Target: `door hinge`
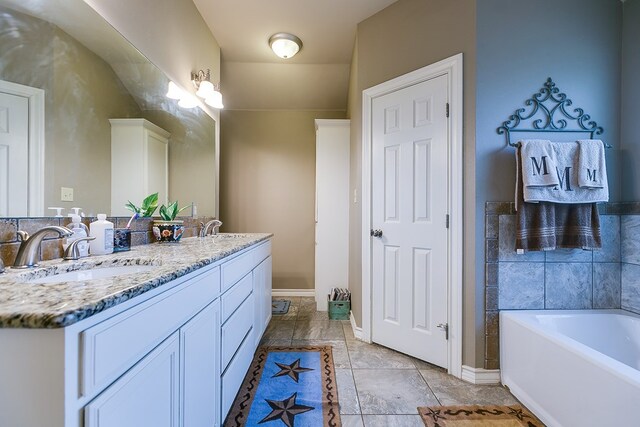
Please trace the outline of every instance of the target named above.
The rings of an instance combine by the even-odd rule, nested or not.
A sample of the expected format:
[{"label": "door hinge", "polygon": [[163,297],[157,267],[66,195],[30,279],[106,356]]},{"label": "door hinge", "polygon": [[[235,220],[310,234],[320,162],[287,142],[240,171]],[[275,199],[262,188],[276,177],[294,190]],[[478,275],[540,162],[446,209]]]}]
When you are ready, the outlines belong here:
[{"label": "door hinge", "polygon": [[446,117],[449,118],[450,114],[450,107],[449,103],[446,103]]},{"label": "door hinge", "polygon": [[448,323],[441,323],[437,325],[437,329],[438,328],[442,329],[445,333],[445,339],[448,340],[449,336],[449,329]]},{"label": "door hinge", "polygon": [[450,225],[450,215],[448,214],[446,214],[446,228],[448,229]]}]

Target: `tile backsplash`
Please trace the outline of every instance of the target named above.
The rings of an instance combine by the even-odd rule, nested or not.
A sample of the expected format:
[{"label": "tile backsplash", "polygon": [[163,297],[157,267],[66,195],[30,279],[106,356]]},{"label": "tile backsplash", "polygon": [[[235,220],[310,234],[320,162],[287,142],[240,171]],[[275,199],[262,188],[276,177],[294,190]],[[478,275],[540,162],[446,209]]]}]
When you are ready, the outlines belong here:
[{"label": "tile backsplash", "polygon": [[[20,243],[17,237],[17,230],[23,230],[30,234],[45,226],[52,225],[61,225],[66,226],[70,224],[70,218],[42,217],[21,218],[0,218],[0,258],[6,266],[13,265]],[[131,226],[132,246],[154,243],[155,239],[152,232],[152,218],[141,218],[133,221]],[[41,244],[40,255],[42,260],[60,259],[63,255],[62,240],[52,233],[50,237],[46,237]],[[213,217],[178,217],[184,221],[185,229],[183,238],[196,236],[199,230],[200,223],[213,219]],[[113,222],[116,228],[125,228],[130,217],[107,217],[109,221]],[[97,218],[86,217],[82,219],[86,226]]]},{"label": "tile backsplash", "polygon": [[488,202],[485,211],[485,333],[485,369],[499,369],[499,310],[508,309],[544,310],[549,309],[596,309],[619,308],[640,313],[640,205],[636,203],[610,203],[599,205],[603,248],[596,251],[561,249],[552,251],[515,253],[515,232],[516,222],[514,204],[509,202]]}]

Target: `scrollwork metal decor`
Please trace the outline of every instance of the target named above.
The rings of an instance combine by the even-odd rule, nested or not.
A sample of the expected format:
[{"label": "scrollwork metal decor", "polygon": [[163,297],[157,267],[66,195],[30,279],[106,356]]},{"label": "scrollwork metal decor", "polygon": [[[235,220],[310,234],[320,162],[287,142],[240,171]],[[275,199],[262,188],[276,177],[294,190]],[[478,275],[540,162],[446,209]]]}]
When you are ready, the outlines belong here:
[{"label": "scrollwork metal decor", "polygon": [[[511,143],[511,132],[532,132],[589,133],[591,139],[603,133],[603,128],[591,119],[590,115],[585,113],[582,108],[574,108],[571,112],[572,101],[558,89],[552,79],[548,78],[543,87],[529,99],[525,100],[525,105],[531,109],[519,108],[497,129],[497,134],[504,134],[508,145],[516,147],[517,143]],[[517,128],[522,124],[531,120],[531,128]],[[575,128],[569,126],[573,121]],[[605,144],[606,148],[611,148],[609,144]]]}]

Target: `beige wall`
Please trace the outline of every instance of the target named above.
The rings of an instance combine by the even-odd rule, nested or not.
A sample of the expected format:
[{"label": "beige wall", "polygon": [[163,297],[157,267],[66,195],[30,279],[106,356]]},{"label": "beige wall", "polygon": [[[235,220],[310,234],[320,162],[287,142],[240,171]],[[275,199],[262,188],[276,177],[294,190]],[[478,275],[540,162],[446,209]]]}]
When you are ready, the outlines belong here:
[{"label": "beige wall", "polygon": [[221,195],[220,204],[224,232],[273,232],[273,289],[314,289],[315,181],[315,118],[344,118],[344,112],[308,111],[232,111],[224,110],[221,115]]},{"label": "beige wall", "polygon": [[[474,216],[475,104],[476,1],[472,0],[401,0],[359,24],[352,71],[349,106],[349,115],[351,119],[351,191],[356,190],[361,193],[361,162],[362,90],[461,52],[464,56],[464,164],[465,168],[464,223],[464,312],[463,363],[473,366],[482,366],[483,339],[482,296],[475,296]],[[352,290],[352,308],[358,324],[361,324],[361,205],[352,203],[350,218],[350,286]]]}]

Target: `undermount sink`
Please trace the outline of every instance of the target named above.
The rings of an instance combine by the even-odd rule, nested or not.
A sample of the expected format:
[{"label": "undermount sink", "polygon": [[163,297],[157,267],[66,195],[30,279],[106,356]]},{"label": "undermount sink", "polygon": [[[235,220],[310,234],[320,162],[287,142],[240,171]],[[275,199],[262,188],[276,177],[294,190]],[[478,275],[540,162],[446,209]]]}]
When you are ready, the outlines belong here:
[{"label": "undermount sink", "polygon": [[72,271],[34,279],[28,280],[29,283],[43,284],[48,283],[86,281],[91,280],[108,278],[122,275],[147,272],[157,268],[157,266],[151,265],[129,265],[125,266],[116,266]]}]

